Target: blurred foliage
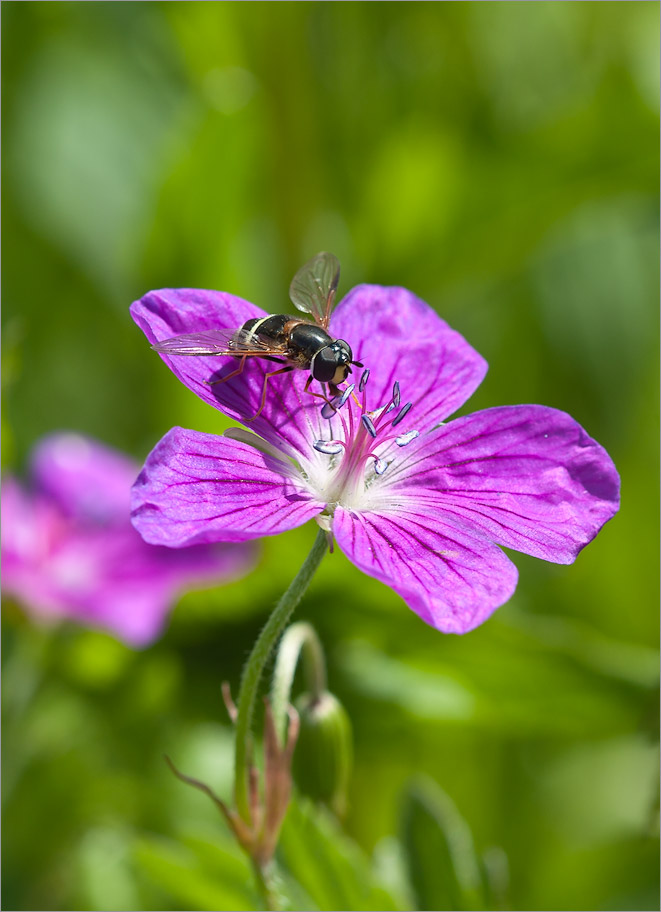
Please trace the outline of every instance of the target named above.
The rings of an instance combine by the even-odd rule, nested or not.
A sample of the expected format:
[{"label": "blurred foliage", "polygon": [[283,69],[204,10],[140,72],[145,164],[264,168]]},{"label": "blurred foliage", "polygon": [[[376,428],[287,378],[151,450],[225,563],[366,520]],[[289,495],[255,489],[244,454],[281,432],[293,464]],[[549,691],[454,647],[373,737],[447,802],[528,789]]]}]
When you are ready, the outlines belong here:
[{"label": "blurred foliage", "polygon": [[[330,658],[330,680],[352,719],[356,755],[346,832],[306,804],[294,805],[282,836],[280,890],[291,909],[436,908],[453,888],[452,848],[463,832],[493,909],[658,909],[657,687],[658,683],[658,474],[658,2],[389,3],[3,2],[3,470],[22,473],[29,450],[44,433],[65,427],[88,433],[141,459],[173,424],[219,433],[228,423],[171,377],[127,316],[129,303],[149,289],[171,285],[224,289],[276,311],[285,309],[287,282],[317,249],[332,249],[342,261],[341,293],[360,281],[405,285],[433,305],[491,364],[490,374],[464,411],[506,403],[539,402],[571,412],[610,452],[623,477],[623,509],[572,567],[559,567],[516,555],[521,580],[515,597],[482,628],[464,637],[442,636],[420,622],[390,590],[363,576],[338,553],[326,559],[298,613],[316,624]],[[183,598],[161,643],[138,655],[101,634],[71,628],[36,630],[15,605],[6,605],[4,639],[4,907],[16,909],[251,909],[257,903],[248,868],[210,804],[169,775],[161,754],[229,795],[232,741],[220,701],[220,680],[238,681],[241,664],[267,612],[293,576],[313,540],[306,528],[264,542],[260,568],[244,582]]]},{"label": "blurred foliage", "polygon": [[475,854],[470,831],[447,796],[436,787],[422,783],[409,789],[405,797],[402,815],[402,842],[405,847],[407,864],[416,900],[415,908],[419,910],[445,910],[486,909],[487,902],[478,860]]}]

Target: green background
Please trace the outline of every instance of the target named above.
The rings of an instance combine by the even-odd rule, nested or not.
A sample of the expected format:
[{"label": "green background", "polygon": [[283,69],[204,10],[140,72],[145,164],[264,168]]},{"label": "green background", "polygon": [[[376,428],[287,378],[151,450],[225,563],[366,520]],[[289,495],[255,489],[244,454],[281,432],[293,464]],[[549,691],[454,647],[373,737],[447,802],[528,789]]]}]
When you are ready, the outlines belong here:
[{"label": "green background", "polygon": [[[184,286],[229,290],[273,312],[286,310],[288,280],[319,249],[333,250],[342,262],[341,294],[359,282],[404,285],[426,300],[490,362],[489,375],[463,412],[495,405],[536,402],[567,410],[608,450],[622,475],[622,510],[570,568],[515,555],[521,581],[514,598],[483,627],[463,637],[444,636],[424,625],[389,589],[359,573],[339,552],[326,559],[297,614],[317,626],[328,653],[331,685],[354,722],[355,764],[343,852],[389,888],[400,908],[439,908],[441,900],[405,881],[402,795],[412,775],[425,773],[444,788],[472,830],[477,852],[498,846],[509,859],[510,885],[500,903],[515,909],[658,909],[657,689],[658,685],[658,394],[658,2],[220,3],[3,2],[3,468],[21,475],[31,448],[44,433],[63,428],[87,433],[142,459],[172,425],[219,433],[228,423],[170,376],[130,319],[127,305],[153,287]],[[239,584],[183,598],[162,641],[136,654],[104,635],[67,626],[49,633],[35,629],[16,605],[6,605],[4,639],[4,907],[13,909],[250,908],[249,874],[212,807],[169,776],[161,754],[229,795],[231,739],[218,688],[224,678],[237,690],[241,664],[269,610],[300,565],[316,534],[311,526],[263,542],[259,568]],[[296,809],[284,845],[312,883],[290,904],[303,909],[320,884],[297,841]],[[386,908],[365,897],[347,899],[345,908]],[[316,904],[333,909],[331,893]]]}]

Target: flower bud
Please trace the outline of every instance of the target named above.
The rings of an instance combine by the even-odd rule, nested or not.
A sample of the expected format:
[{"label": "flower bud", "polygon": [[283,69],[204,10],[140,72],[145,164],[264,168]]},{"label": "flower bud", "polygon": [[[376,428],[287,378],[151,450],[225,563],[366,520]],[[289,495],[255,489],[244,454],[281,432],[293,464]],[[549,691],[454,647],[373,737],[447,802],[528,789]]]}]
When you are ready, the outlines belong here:
[{"label": "flower bud", "polygon": [[324,690],[316,699],[306,693],[301,695],[295,703],[300,719],[300,730],[293,760],[294,779],[299,789],[304,795],[328,805],[340,817],[346,812],[348,786],[352,764],[352,747],[351,726],[348,715],[336,697]]}]

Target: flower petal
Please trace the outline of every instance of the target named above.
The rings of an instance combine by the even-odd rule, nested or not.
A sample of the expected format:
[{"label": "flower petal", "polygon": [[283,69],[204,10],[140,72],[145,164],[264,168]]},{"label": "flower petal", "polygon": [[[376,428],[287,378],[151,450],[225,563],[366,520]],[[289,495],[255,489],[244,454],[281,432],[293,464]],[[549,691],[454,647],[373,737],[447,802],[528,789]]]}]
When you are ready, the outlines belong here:
[{"label": "flower petal", "polygon": [[46,559],[54,541],[58,538],[61,529],[67,522],[60,516],[60,511],[42,496],[29,496],[13,477],[4,477],[2,483],[1,520],[0,527],[0,548],[2,560],[2,592],[22,599],[40,590],[43,575],[39,572],[40,562]]},{"label": "flower petal", "polygon": [[[268,441],[298,457],[309,457],[313,441],[319,439],[326,425],[320,415],[320,400],[302,391],[309,373],[299,370],[273,377],[268,382],[265,407],[259,417],[252,421],[260,406],[265,375],[281,368],[283,364],[249,356],[241,374],[224,383],[209,383],[235,371],[240,363],[235,358],[212,356],[169,356],[161,354],[161,358],[181,381],[204,401],[244,424]],[[151,343],[179,334],[199,332],[214,329],[239,329],[247,320],[267,316],[258,307],[230,294],[192,289],[163,289],[149,293],[131,306],[132,317]],[[315,383],[312,391],[319,393],[319,386]]]},{"label": "flower petal", "polygon": [[235,578],[246,572],[254,561],[254,549],[243,544],[204,545],[176,550],[148,545],[130,525],[127,505],[122,522],[103,526],[96,520],[90,524],[76,516],[66,515],[55,502],[42,495],[26,495],[12,478],[3,480],[1,552],[3,572],[2,593],[16,598],[35,621],[46,622],[69,618],[85,626],[106,630],[133,647],[142,647],[155,640],[164,628],[171,608],[179,594],[190,589]]},{"label": "flower petal", "polygon": [[496,543],[556,563],[571,563],[619,508],[619,476],[607,452],[567,413],[543,406],[523,405],[488,409],[455,420],[411,445],[406,456],[391,472],[389,496],[428,504]]},{"label": "flower petal", "polygon": [[[130,312],[137,325],[142,329],[151,344],[181,334],[222,329],[238,329],[249,319],[263,317],[267,314],[259,308],[240,298],[226,293],[195,289],[163,289],[150,292],[131,305]],[[162,359],[178,378],[204,401],[217,408],[224,407],[217,394],[226,385],[210,386],[207,381],[230,367],[227,373],[236,368],[237,363],[234,359],[215,356],[205,357],[171,356],[160,354]]]},{"label": "flower petal", "polygon": [[278,533],[299,526],[320,512],[325,505],[312,499],[312,495],[298,483],[289,464],[239,441],[173,427],[157,445],[149,456],[132,492],[132,522],[145,540],[151,544],[179,547],[196,543],[223,541],[241,541]]},{"label": "flower petal", "polygon": [[482,538],[443,521],[425,511],[411,507],[389,512],[350,512],[342,508],[335,510],[333,532],[340,548],[362,571],[380,580],[395,590],[425,622],[446,633],[464,633],[479,625],[499,606],[509,599],[516,587],[517,569],[500,549]]},{"label": "flower petal", "polygon": [[102,550],[98,556],[99,573],[92,590],[73,599],[71,593],[61,592],[61,599],[70,598],[65,613],[82,623],[107,629],[132,647],[140,648],[154,641],[165,628],[171,610],[179,595],[189,590],[229,581],[247,572],[254,560],[255,554],[250,546],[241,544],[203,545],[177,549],[150,546],[129,525],[121,534],[99,536],[97,544]]},{"label": "flower petal", "polygon": [[369,390],[370,408],[385,404],[390,398],[394,382],[399,381],[403,401],[413,401],[410,423],[419,430],[431,428],[458,409],[473,393],[487,373],[487,363],[464,339],[459,333],[453,330],[423,301],[404,288],[362,285],[352,289],[338,305],[331,321],[331,334],[347,341],[352,348],[354,359],[363,362],[370,369]]},{"label": "flower petal", "polygon": [[118,522],[128,524],[130,502],[130,489],[138,473],[138,467],[124,455],[91,439],[75,433],[57,433],[44,438],[35,449],[32,460],[32,473],[37,486],[43,494],[55,501],[65,514],[84,520],[102,523]]}]

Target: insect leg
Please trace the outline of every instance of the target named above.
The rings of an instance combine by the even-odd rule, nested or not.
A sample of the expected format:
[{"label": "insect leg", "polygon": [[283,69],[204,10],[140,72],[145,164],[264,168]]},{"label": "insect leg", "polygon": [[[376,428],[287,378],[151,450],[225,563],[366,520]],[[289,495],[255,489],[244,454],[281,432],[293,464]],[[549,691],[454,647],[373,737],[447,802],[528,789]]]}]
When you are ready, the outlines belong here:
[{"label": "insect leg", "polygon": [[260,406],[256,414],[249,419],[246,419],[246,422],[253,421],[259,416],[265,405],[268,380],[272,377],[276,375],[291,372],[297,368],[293,366],[287,366],[278,370],[265,374],[263,386]]},{"label": "insect leg", "polygon": [[[319,393],[311,392],[309,389],[311,383],[314,378],[311,373],[307,380],[304,388],[304,392],[314,397],[319,398],[323,400],[328,403],[329,401],[327,394],[325,392],[321,394]],[[323,389],[326,390],[324,384],[321,384]]]},{"label": "insect leg", "polygon": [[[341,395],[343,391],[333,383],[329,384],[331,391],[333,397]],[[362,410],[362,405],[358,399],[353,391],[351,393],[351,397],[360,409]]]},{"label": "insect leg", "polygon": [[245,364],[247,357],[243,356],[240,361],[239,367],[235,370],[229,374],[219,379],[214,380],[210,381],[206,381],[209,385],[213,385],[223,383],[239,375],[243,372]]}]

